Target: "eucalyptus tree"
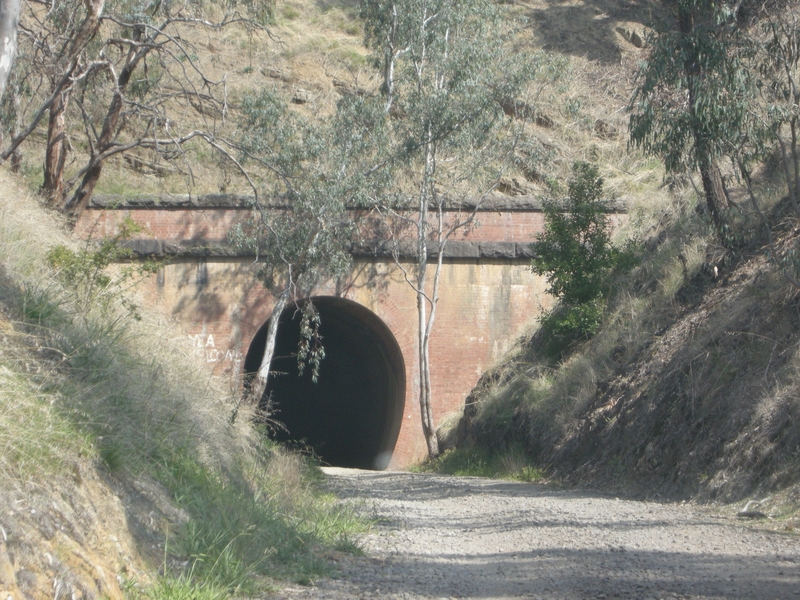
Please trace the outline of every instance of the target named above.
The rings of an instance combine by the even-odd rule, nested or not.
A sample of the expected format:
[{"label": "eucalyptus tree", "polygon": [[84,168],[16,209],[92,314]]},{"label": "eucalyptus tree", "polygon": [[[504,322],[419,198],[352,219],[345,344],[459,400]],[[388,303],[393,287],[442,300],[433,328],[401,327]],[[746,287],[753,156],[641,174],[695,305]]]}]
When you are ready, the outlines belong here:
[{"label": "eucalyptus tree", "polygon": [[365,23],[365,40],[383,77],[381,95],[371,100],[384,111],[383,151],[388,158],[387,168],[398,174],[393,187],[372,195],[372,202],[393,241],[395,262],[416,295],[419,374],[418,390],[423,432],[431,458],[439,454],[432,408],[430,341],[440,294],[440,282],[446,245],[457,232],[475,224],[475,211],[484,196],[491,191],[511,157],[519,131],[504,114],[502,106],[517,99],[536,72],[537,61],[530,55],[509,52],[507,43],[511,20],[503,18],[501,7],[489,0],[362,0],[360,13]]},{"label": "eucalyptus tree", "polygon": [[796,3],[781,0],[765,3],[701,0],[676,0],[676,27],[655,34],[649,59],[640,72],[639,84],[633,97],[630,124],[631,143],[664,158],[667,169],[677,171],[687,168],[699,168],[708,207],[723,242],[727,241],[724,209],[727,203],[716,163],[722,156],[730,161],[733,173],[746,190],[753,210],[764,226],[772,258],[795,287],[800,287],[800,281],[791,273],[792,261],[777,256],[769,219],[760,207],[752,176],[755,167],[779,154],[790,201],[800,213],[800,90],[797,83],[800,66],[800,17]]},{"label": "eucalyptus tree", "polygon": [[754,167],[778,154],[789,199],[795,211],[800,214],[800,149],[798,139],[800,135],[800,90],[797,85],[800,74],[800,10],[795,3],[780,3],[764,8],[758,13],[759,20],[751,25],[751,43],[757,48],[751,62],[760,100],[749,111],[748,127],[743,128],[740,142],[733,150],[731,158],[740,180],[747,191],[751,206],[762,222],[766,236],[770,258],[794,287],[800,288],[800,281],[797,277],[797,262],[793,249],[781,256],[772,234],[772,226],[766,213],[760,206],[752,175]]},{"label": "eucalyptus tree", "polygon": [[663,158],[667,171],[678,172],[696,169],[700,172],[705,200],[719,235],[725,240],[727,227],[725,213],[729,203],[718,164],[719,160],[739,145],[748,120],[756,89],[751,63],[754,47],[746,31],[737,20],[737,4],[710,0],[676,0],[674,7],[674,24],[657,31],[650,41],[650,53],[638,76],[638,83],[631,102],[630,131],[631,145]]},{"label": "eucalyptus tree", "polygon": [[[16,124],[14,107],[18,96],[15,83],[11,83],[11,98],[6,98],[6,90],[13,73],[13,69],[18,47],[18,28],[20,12],[20,0],[0,0],[0,147],[2,147],[4,136],[4,130],[14,131],[12,123]],[[15,159],[12,163],[12,169],[16,170],[18,164]]]},{"label": "eucalyptus tree", "polygon": [[0,0],[0,100],[3,97],[8,79],[11,72],[17,49],[17,29],[19,20],[20,6],[20,0]]},{"label": "eucalyptus tree", "polygon": [[782,166],[788,193],[795,210],[800,213],[800,9],[793,5],[770,15],[762,24],[764,40],[761,45],[757,64],[761,84],[759,88],[766,102],[766,109],[769,121],[774,128],[774,138],[779,146]]},{"label": "eucalyptus tree", "polygon": [[[6,160],[47,117],[42,191],[55,205],[76,214],[82,211],[102,174],[104,164],[110,157],[142,149],[158,160],[165,159],[190,170],[183,150],[189,140],[200,139],[214,146],[228,110],[225,77],[212,78],[201,60],[191,30],[220,28],[237,22],[253,28],[260,26],[247,9],[241,15],[235,1],[224,3],[222,17],[209,16],[222,13],[221,7],[194,0],[176,3],[157,0],[56,0],[44,7],[36,3],[26,4],[20,28],[25,60],[16,70],[29,94],[26,111],[17,117],[27,123],[0,153],[0,160]],[[67,159],[72,152],[74,165]]]},{"label": "eucalyptus tree", "polygon": [[358,98],[341,100],[336,116],[323,123],[311,123],[292,111],[270,90],[262,90],[246,96],[241,104],[240,136],[237,148],[241,157],[237,163],[254,191],[253,216],[248,222],[232,231],[231,239],[235,244],[255,251],[259,266],[258,279],[275,297],[262,359],[257,374],[248,374],[243,399],[255,403],[261,400],[268,381],[281,314],[288,305],[302,298],[301,341],[298,351],[298,364],[301,375],[306,364],[312,368],[312,379],[316,381],[324,350],[319,337],[319,317],[308,297],[318,281],[339,278],[349,270],[351,245],[358,243],[360,231],[355,209],[365,206],[366,184],[374,191],[389,183],[376,152],[375,136],[381,137],[382,115],[366,106]]}]

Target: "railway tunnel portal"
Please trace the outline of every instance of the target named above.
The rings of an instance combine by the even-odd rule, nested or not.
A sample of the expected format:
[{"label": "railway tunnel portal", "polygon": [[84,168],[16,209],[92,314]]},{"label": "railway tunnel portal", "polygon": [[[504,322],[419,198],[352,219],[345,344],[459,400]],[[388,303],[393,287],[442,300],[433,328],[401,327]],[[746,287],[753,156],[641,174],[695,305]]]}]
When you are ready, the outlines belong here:
[{"label": "railway tunnel portal", "polygon": [[[379,249],[354,247],[352,271],[336,281],[321,281],[302,295],[313,300],[321,314],[321,331],[326,352],[318,384],[311,383],[309,374],[297,378],[295,351],[299,333],[294,304],[283,313],[275,368],[285,374],[273,376],[268,389],[273,395],[277,419],[286,423],[288,430],[275,436],[306,443],[328,463],[373,468],[404,468],[427,456],[418,403],[417,296],[402,274],[413,266]],[[264,340],[275,297],[258,282],[256,258],[229,246],[228,231],[251,216],[251,198],[230,195],[117,197],[95,195],[76,225],[76,232],[90,238],[115,236],[125,218],[142,225],[149,234],[129,244],[137,256],[166,258],[157,275],[143,284],[139,291],[144,302],[169,316],[188,339],[197,357],[216,375],[239,381],[260,362]],[[479,206],[470,206],[468,199],[447,209],[454,219],[474,209],[476,225],[448,242],[443,261],[436,321],[430,340],[432,407],[436,424],[458,412],[483,372],[494,364],[551,304],[545,279],[530,271],[530,243],[543,228],[543,212],[539,198],[498,196],[485,198]],[[624,218],[624,204],[610,216],[614,226]],[[278,201],[273,210],[283,210]]]}]

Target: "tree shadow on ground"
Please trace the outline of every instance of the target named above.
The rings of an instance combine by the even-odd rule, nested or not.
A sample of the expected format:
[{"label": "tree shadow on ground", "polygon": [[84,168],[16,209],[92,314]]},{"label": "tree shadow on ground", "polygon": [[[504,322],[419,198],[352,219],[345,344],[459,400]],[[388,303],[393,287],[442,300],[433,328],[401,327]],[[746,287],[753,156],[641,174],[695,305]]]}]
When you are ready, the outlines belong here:
[{"label": "tree shadow on ground", "polygon": [[542,0],[523,4],[519,13],[526,18],[536,45],[546,50],[586,58],[605,64],[617,64],[622,60],[622,45],[626,43],[615,29],[623,24],[632,22],[650,27],[667,14],[663,4],[650,0],[588,0],[584,3],[571,0]]},{"label": "tree shadow on ground", "polygon": [[[339,582],[321,584],[359,597],[380,592],[380,596],[492,598],[642,598],[685,597],[757,599],[795,597],[800,581],[796,541],[776,533],[745,534],[740,528],[712,515],[673,506],[613,501],[603,494],[580,490],[559,490],[546,486],[474,478],[392,472],[368,473],[342,470],[326,481],[339,496],[354,498],[372,508],[381,539],[396,539],[378,557],[358,559],[346,563]],[[473,496],[479,508],[457,514],[449,512]],[[434,548],[422,542],[434,532],[439,542]],[[441,500],[458,498],[443,513]],[[390,510],[391,517],[382,517],[382,509]],[[491,504],[494,508],[484,515],[483,510]]]},{"label": "tree shadow on ground", "polygon": [[380,589],[381,594],[405,594],[428,597],[505,598],[516,597],[539,598],[603,598],[607,597],[642,598],[685,597],[758,599],[795,597],[800,580],[792,567],[795,560],[779,559],[765,555],[757,557],[728,553],[704,555],[689,551],[660,551],[619,548],[563,548],[554,547],[526,551],[479,554],[401,555],[388,558],[385,565],[365,565],[359,560],[343,576],[363,591]]}]

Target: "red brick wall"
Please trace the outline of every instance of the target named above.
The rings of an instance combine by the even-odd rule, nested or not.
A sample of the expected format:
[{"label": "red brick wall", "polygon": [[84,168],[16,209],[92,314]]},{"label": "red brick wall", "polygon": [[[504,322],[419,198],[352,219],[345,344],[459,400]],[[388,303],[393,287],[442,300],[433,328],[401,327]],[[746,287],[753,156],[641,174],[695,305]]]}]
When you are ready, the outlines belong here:
[{"label": "red brick wall", "polygon": [[[459,409],[483,371],[497,361],[550,301],[544,292],[544,282],[532,274],[525,264],[511,264],[494,261],[471,260],[444,264],[441,295],[431,341],[432,380],[435,417],[439,423],[442,417]],[[252,259],[215,259],[208,262],[182,260],[168,265],[146,283],[143,291],[146,302],[173,317],[193,343],[198,359],[220,376],[237,377],[250,342],[258,329],[269,317],[273,299],[254,279]],[[391,466],[404,467],[425,456],[425,446],[421,431],[417,390],[418,368],[416,334],[416,300],[413,291],[402,279],[398,270],[387,263],[374,265],[385,275],[380,279],[384,289],[378,294],[366,284],[361,261],[354,265],[352,286],[342,295],[365,306],[383,320],[396,338],[404,357],[406,368],[406,407]],[[331,282],[312,290],[311,295],[336,295],[335,286]]]},{"label": "red brick wall", "polygon": [[[475,259],[451,259],[444,266],[441,282],[441,294],[431,341],[433,408],[437,424],[448,414],[458,410],[482,373],[506,353],[517,339],[551,303],[544,280],[532,274],[525,260]],[[243,360],[253,336],[269,316],[274,299],[255,281],[252,258],[178,258],[147,282],[143,289],[146,301],[174,318],[195,346],[197,356],[219,376],[239,377]],[[381,318],[393,333],[405,358],[407,386],[405,412],[391,467],[404,467],[424,457],[426,452],[421,430],[417,390],[418,368],[416,334],[417,312],[415,294],[392,262],[360,259],[355,264],[344,296],[361,304]],[[166,241],[223,241],[231,225],[248,217],[248,211],[239,209],[167,210],[86,210],[77,228],[80,233],[97,237],[113,234],[122,218],[128,215],[145,226],[155,238]],[[541,212],[486,212],[478,214],[479,225],[459,240],[528,243],[541,231],[543,221]],[[332,281],[311,291],[309,295],[338,295]],[[378,272],[378,287],[366,276]]]},{"label": "red brick wall", "polygon": [[[201,240],[210,242],[226,240],[228,232],[234,224],[243,222],[250,217],[250,211],[243,209],[196,209],[108,210],[88,209],[83,214],[77,228],[79,234],[97,237],[113,235],[119,223],[127,217],[144,226],[153,238],[163,240]],[[454,240],[505,242],[530,242],[543,227],[543,214],[539,212],[482,212],[477,215],[475,226],[456,234]]]}]

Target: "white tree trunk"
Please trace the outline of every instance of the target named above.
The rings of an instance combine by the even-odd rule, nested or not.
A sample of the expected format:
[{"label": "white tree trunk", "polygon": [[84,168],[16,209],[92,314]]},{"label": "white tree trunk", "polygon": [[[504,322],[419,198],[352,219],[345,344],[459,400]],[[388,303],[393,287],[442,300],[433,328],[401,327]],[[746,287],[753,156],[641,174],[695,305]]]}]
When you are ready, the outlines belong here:
[{"label": "white tree trunk", "polygon": [[255,404],[259,403],[265,391],[268,379],[271,364],[275,349],[278,327],[279,318],[288,301],[290,291],[288,287],[282,291],[277,299],[272,311],[266,337],[265,349],[260,366],[254,380],[251,385],[247,386],[245,390],[246,400]]},{"label": "white tree trunk", "polygon": [[422,427],[427,446],[429,457],[434,458],[439,455],[439,450],[432,409],[432,398],[429,339],[435,315],[435,297],[431,299],[431,313],[427,313],[428,298],[425,291],[427,280],[427,229],[428,209],[431,193],[430,187],[432,183],[434,168],[434,152],[429,130],[423,179],[421,186],[418,211],[419,219],[418,227],[417,272],[418,337],[419,359],[419,399]]},{"label": "white tree trunk", "polygon": [[17,49],[17,32],[19,20],[20,8],[20,0],[0,0],[0,99],[2,99],[12,68]]}]

